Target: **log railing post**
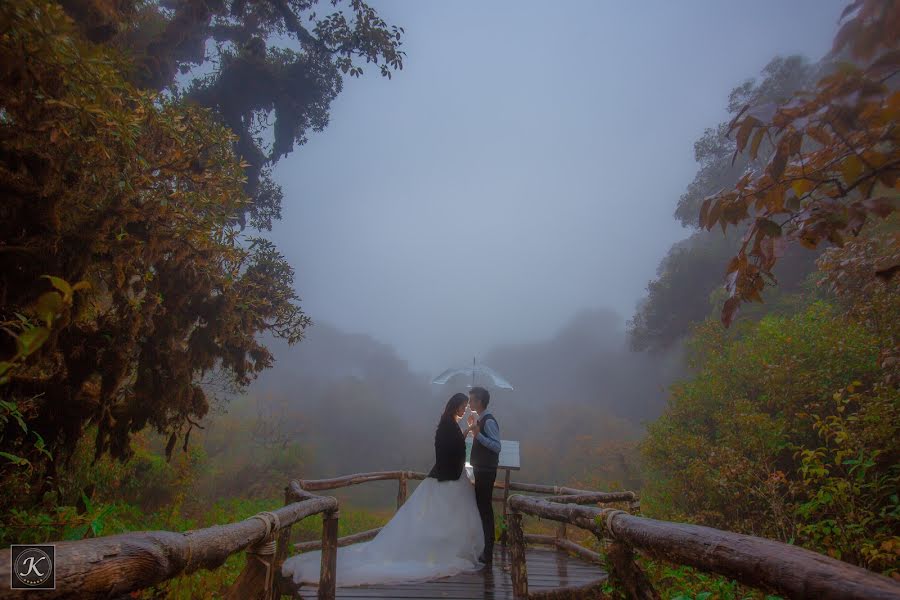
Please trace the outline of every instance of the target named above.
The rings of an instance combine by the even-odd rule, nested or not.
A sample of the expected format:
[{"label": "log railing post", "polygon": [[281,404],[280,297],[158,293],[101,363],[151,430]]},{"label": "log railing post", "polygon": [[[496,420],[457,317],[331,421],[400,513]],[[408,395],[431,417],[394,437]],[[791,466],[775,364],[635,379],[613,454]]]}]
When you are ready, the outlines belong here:
[{"label": "log railing post", "polygon": [[612,541],[607,545],[607,566],[614,586],[620,586],[624,589],[626,597],[636,600],[661,600],[659,595],[643,571],[635,561],[634,551],[630,546],[622,542]]},{"label": "log railing post", "polygon": [[508,541],[508,518],[509,514],[508,507],[508,500],[510,488],[510,469],[505,469],[505,475],[502,512],[504,525],[506,526],[502,532],[500,541],[503,546],[507,545]]},{"label": "log railing post", "polygon": [[559,522],[556,531],[555,537],[558,545],[560,544],[558,543],[567,539],[567,524],[564,522]]},{"label": "log railing post", "polygon": [[627,512],[634,515],[640,513],[640,500],[636,495],[633,500],[629,501],[628,506]]},{"label": "log railing post", "polygon": [[[281,573],[282,566],[287,557],[291,534],[291,529],[292,525],[282,526],[278,533],[276,547],[276,551],[273,563],[273,568],[276,574]],[[281,577],[276,577],[274,588],[271,596],[271,600],[276,600],[281,597],[282,593],[280,585]],[[296,500],[289,485],[285,489],[285,507]]]},{"label": "log railing post", "polygon": [[323,512],[322,547],[321,566],[318,593],[318,600],[334,600],[336,591],[336,574],[338,527],[339,512],[336,510]]},{"label": "log railing post", "polygon": [[252,519],[258,519],[265,523],[267,532],[264,538],[246,549],[247,561],[244,568],[226,592],[224,597],[228,600],[271,600],[275,598],[276,576],[275,562],[276,558],[276,538],[280,529],[279,517],[274,513],[266,511],[253,515]]},{"label": "log railing post", "polygon": [[407,476],[405,472],[400,475],[398,486],[397,506],[398,511],[405,502],[407,498],[408,489]]},{"label": "log railing post", "polygon": [[525,553],[525,543],[522,525],[522,514],[516,511],[511,511],[508,517],[508,526],[511,568],[511,577],[514,597],[519,598],[527,598],[528,594],[528,581],[526,560]]}]

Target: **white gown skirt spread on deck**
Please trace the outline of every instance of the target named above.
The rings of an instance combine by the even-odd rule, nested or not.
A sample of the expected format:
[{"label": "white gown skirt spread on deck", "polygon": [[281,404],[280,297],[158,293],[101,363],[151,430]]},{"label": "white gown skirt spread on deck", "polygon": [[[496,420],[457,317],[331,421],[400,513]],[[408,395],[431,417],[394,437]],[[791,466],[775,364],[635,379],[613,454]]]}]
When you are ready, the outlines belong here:
[{"label": "white gown skirt spread on deck", "polygon": [[[440,482],[436,479],[426,478],[393,517],[371,541],[337,549],[336,582],[338,586],[349,586],[430,580],[479,568],[477,559],[483,549],[484,542],[480,517],[476,505],[473,486],[464,473],[460,480]],[[283,574],[298,584],[318,584],[320,572],[321,551],[315,551],[297,555],[286,560],[282,568]]]}]

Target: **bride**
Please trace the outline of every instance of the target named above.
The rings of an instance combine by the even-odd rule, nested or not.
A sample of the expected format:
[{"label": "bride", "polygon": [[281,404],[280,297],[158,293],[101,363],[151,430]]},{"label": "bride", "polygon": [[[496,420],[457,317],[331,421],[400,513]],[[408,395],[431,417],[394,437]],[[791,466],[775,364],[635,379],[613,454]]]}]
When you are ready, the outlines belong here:
[{"label": "bride", "polygon": [[[450,398],[440,419],[435,436],[435,464],[430,473],[392,518],[371,541],[337,549],[336,582],[338,586],[347,586],[418,581],[439,578],[479,568],[478,558],[484,546],[481,519],[476,505],[473,485],[463,473],[466,453],[465,438],[472,427],[463,432],[458,424],[465,411],[468,398],[465,394],[459,393]],[[282,565],[283,573],[297,584],[315,584],[319,583],[321,550],[291,557]]]}]

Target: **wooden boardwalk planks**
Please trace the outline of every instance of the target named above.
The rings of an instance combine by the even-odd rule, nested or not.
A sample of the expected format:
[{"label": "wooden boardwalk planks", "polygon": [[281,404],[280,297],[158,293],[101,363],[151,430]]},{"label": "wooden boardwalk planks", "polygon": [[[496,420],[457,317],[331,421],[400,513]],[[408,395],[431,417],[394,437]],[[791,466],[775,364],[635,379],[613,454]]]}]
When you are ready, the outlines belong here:
[{"label": "wooden boardwalk planks", "polygon": [[[425,600],[438,599],[455,600],[478,599],[502,600],[513,599],[508,550],[499,546],[495,551],[495,557],[492,569],[471,573],[466,573],[434,581],[417,583],[337,588],[336,598],[359,600],[393,598],[405,600]],[[530,594],[564,588],[583,588],[602,584],[607,575],[600,566],[556,550],[529,548],[527,552],[527,568]],[[313,586],[304,586],[298,590],[298,597],[310,599],[316,597],[317,588]]]}]

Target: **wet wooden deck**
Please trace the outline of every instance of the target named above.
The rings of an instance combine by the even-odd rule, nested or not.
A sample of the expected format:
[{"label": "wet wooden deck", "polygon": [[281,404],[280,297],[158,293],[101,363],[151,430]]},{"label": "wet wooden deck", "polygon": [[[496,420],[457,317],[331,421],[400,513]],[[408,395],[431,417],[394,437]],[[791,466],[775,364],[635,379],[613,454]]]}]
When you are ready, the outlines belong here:
[{"label": "wet wooden deck", "polygon": [[[423,599],[442,599],[455,600],[472,599],[513,600],[509,555],[505,548],[499,547],[495,551],[495,557],[492,568],[473,573],[467,573],[430,582],[342,588],[336,589],[336,598],[357,600],[393,598],[406,600]],[[606,574],[600,566],[556,550],[536,548],[528,548],[526,558],[529,586],[529,595],[564,588],[585,590],[585,597],[597,597],[596,589],[606,580]],[[316,597],[317,588],[313,586],[303,586],[297,592],[297,597],[311,599]]]}]

